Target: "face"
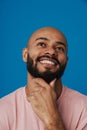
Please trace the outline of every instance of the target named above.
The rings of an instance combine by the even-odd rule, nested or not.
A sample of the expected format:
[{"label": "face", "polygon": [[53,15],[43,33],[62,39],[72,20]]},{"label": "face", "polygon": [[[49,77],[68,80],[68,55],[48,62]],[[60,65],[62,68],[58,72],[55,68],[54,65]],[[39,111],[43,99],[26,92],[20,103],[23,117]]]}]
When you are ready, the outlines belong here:
[{"label": "face", "polygon": [[58,30],[51,28],[44,28],[34,33],[31,38],[29,42],[28,48],[27,61],[27,68],[29,73],[34,77],[38,77],[42,78],[47,82],[49,83],[50,82],[55,78],[60,79],[65,69],[67,61],[67,45],[66,40],[63,34],[58,31]]}]

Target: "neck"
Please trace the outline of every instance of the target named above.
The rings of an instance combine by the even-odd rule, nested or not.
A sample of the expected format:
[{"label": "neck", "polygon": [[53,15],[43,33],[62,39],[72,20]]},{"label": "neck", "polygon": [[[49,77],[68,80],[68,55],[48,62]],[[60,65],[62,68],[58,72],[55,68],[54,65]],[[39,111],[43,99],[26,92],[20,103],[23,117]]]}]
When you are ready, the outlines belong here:
[{"label": "neck", "polygon": [[63,87],[61,79],[58,79],[55,84],[55,91],[57,95],[57,100],[59,98],[62,92],[62,89]]}]

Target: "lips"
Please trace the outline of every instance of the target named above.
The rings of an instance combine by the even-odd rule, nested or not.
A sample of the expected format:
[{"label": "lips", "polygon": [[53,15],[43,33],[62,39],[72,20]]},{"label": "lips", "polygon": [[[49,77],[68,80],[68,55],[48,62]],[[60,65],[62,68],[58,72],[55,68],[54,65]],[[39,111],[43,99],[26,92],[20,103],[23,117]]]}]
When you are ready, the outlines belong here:
[{"label": "lips", "polygon": [[41,60],[40,63],[45,64],[55,65],[55,63],[51,61],[47,60]]},{"label": "lips", "polygon": [[57,60],[56,60],[52,58],[42,57],[43,58],[39,58],[39,62],[42,64],[46,64],[52,66],[54,66],[58,64]]}]

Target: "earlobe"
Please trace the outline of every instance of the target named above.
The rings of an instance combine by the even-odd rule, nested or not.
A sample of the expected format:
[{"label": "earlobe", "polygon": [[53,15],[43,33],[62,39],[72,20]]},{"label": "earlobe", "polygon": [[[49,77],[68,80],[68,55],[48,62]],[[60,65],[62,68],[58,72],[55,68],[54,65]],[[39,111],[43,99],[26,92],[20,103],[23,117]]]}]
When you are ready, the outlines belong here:
[{"label": "earlobe", "polygon": [[24,63],[25,62],[27,62],[27,58],[28,50],[27,48],[24,48],[22,54]]}]

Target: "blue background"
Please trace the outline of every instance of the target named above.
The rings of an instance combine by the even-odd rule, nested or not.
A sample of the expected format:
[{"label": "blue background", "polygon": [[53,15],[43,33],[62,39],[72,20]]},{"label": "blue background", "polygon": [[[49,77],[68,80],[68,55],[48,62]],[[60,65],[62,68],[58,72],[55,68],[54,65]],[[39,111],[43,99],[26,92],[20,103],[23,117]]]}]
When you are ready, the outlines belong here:
[{"label": "blue background", "polygon": [[69,51],[68,53],[69,59],[68,63],[67,68],[62,79],[63,79],[64,86],[65,85],[82,93],[87,95],[87,0],[23,0],[0,0],[0,97],[4,96],[18,88],[25,85],[27,81],[27,77],[26,64],[23,62],[22,57],[22,49],[25,47],[29,37],[32,32],[37,29],[44,26],[53,26],[60,29],[66,36],[68,40],[69,47]]}]

